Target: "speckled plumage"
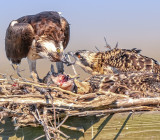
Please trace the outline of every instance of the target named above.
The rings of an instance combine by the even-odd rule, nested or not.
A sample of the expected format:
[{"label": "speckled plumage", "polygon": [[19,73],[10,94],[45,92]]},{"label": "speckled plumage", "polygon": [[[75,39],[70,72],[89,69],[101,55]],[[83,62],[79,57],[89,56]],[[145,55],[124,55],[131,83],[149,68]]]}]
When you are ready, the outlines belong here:
[{"label": "speckled plumage", "polygon": [[140,50],[134,48],[134,49],[129,50],[125,49],[120,49],[116,48],[105,52],[97,52],[97,53],[84,50],[80,50],[75,53],[75,54],[77,61],[76,63],[81,66],[84,70],[92,74],[106,74],[116,72],[145,72],[156,73],[160,73],[160,66],[157,61],[151,58],[144,56],[140,54]]},{"label": "speckled plumage", "polygon": [[91,77],[88,81],[90,84],[92,91],[92,92],[105,91],[110,91],[117,94],[122,94],[137,98],[142,97],[155,97],[160,95],[160,76],[159,74],[143,73],[129,73],[125,72],[125,73],[114,74],[104,75],[95,75]]}]

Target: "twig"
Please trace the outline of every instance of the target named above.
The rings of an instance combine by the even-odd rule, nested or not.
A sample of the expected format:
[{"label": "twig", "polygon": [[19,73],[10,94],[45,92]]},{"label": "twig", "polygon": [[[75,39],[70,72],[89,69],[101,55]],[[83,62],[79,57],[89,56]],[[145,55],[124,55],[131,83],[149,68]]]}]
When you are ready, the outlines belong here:
[{"label": "twig", "polygon": [[62,124],[63,126],[63,123],[67,120],[69,116],[67,115],[64,119],[57,127],[57,129],[61,127]]},{"label": "twig", "polygon": [[127,100],[126,99],[122,100],[118,100],[118,101],[111,105],[109,106],[112,107],[127,107],[140,105],[138,106],[142,105],[140,106],[149,105],[156,105],[160,104],[160,97],[155,97],[153,98],[145,98],[135,99],[131,99],[131,98]]},{"label": "twig", "polygon": [[120,97],[125,99],[129,99],[130,98],[126,95],[118,94],[112,92],[104,91],[100,91],[102,90],[99,91],[97,92],[105,95],[106,94],[107,95],[108,94],[112,95],[116,97]]},{"label": "twig", "polygon": [[106,37],[104,37],[104,38],[106,45],[105,47],[110,49],[111,51],[111,47],[110,46],[107,42]]},{"label": "twig", "polygon": [[97,47],[96,45],[95,47],[98,52],[100,52],[100,51]]},{"label": "twig", "polygon": [[84,133],[84,131],[85,131],[83,127],[78,127],[68,126],[63,124],[62,126],[61,124],[61,127],[74,131],[78,131]]},{"label": "twig", "polygon": [[7,79],[0,79],[0,81],[7,81]]},{"label": "twig", "polygon": [[115,49],[118,48],[118,43],[117,41],[115,48]]},{"label": "twig", "polygon": [[70,91],[64,90],[58,87],[54,87],[42,85],[37,84],[33,83],[26,82],[18,81],[18,83],[30,85],[32,85],[36,87],[40,87],[45,88],[55,89],[63,92],[74,96],[79,96],[79,95],[74,93]]},{"label": "twig", "polygon": [[[75,75],[78,75],[74,66],[75,65],[72,65],[72,69],[73,69]],[[68,54],[68,60],[71,62],[70,56]]]},{"label": "twig", "polygon": [[72,113],[72,111],[68,112],[68,115],[71,116],[88,116],[98,115],[102,114],[100,115],[115,113],[126,112],[135,110],[133,111],[140,111],[144,110],[149,111],[153,109],[153,107],[143,106],[139,106],[141,107],[133,107],[125,108],[111,109],[103,110],[89,111],[85,111],[76,113]]},{"label": "twig", "polygon": [[37,121],[37,122],[41,123],[40,122],[37,116],[34,112],[31,112],[34,117]]},{"label": "twig", "polygon": [[[56,132],[61,134],[68,139],[70,137],[68,136],[61,131],[57,129],[56,131],[58,131]],[[49,127],[50,130],[55,132],[55,128],[51,127]]]},{"label": "twig", "polygon": [[44,135],[42,135],[38,137],[33,140],[38,140],[46,136]]},{"label": "twig", "polygon": [[[47,121],[48,123],[47,118],[47,114],[46,116],[47,111],[45,107],[43,109],[43,120],[41,119],[43,121],[42,125],[43,124],[44,129],[46,136],[47,139],[50,140],[51,138],[48,128],[48,124]],[[55,136],[55,135],[54,134],[54,136]]]},{"label": "twig", "polygon": [[50,119],[48,117],[49,122],[52,128],[53,127],[54,127]]},{"label": "twig", "polygon": [[53,102],[53,98],[50,93],[49,93],[51,100],[52,107],[54,114],[53,112],[54,116],[54,123],[55,131],[57,129],[56,124],[56,114],[55,107]]}]

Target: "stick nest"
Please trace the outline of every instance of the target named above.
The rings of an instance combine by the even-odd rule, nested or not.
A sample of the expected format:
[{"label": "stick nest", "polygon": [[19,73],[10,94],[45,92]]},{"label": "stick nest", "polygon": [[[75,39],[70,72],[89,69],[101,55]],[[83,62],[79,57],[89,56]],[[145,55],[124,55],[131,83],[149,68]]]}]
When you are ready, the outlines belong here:
[{"label": "stick nest", "polygon": [[126,95],[117,94],[110,92],[100,92],[84,94],[84,95],[73,93],[74,92],[64,90],[58,87],[48,86],[43,83],[35,83],[31,81],[22,79],[16,79],[12,77],[1,74],[0,85],[0,120],[3,120],[4,117],[12,117],[15,123],[16,128],[23,126],[33,126],[35,127],[41,125],[44,127],[45,135],[47,139],[58,138],[59,133],[64,137],[68,138],[69,137],[58,129],[61,127],[66,127],[64,124],[68,117],[73,116],[80,116],[103,115],[121,112],[134,111],[142,111],[159,110],[158,106],[160,102],[160,97],[149,98],[145,98],[133,99]]}]

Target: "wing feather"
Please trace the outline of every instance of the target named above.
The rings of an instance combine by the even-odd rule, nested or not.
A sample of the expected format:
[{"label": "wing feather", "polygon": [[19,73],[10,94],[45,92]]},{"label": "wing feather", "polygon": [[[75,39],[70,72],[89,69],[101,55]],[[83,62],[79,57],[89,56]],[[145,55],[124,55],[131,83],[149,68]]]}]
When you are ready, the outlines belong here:
[{"label": "wing feather", "polygon": [[53,40],[56,42],[54,43],[62,41],[64,49],[67,47],[69,41],[70,35],[70,29],[69,24],[65,18],[61,16],[60,15],[58,12],[50,11],[45,11],[47,12],[42,12],[35,15],[30,15],[22,17],[18,19],[18,22],[24,23],[28,23],[32,25],[33,28],[36,35],[40,37],[46,37],[43,39],[48,40]]},{"label": "wing feather", "polygon": [[21,59],[26,57],[28,53],[34,37],[34,33],[33,29],[31,25],[27,23],[19,23],[17,22],[16,24],[12,25],[13,20],[6,31],[5,43],[5,47],[7,58],[13,62],[11,63],[15,63],[17,64],[21,62]]},{"label": "wing feather", "polygon": [[62,29],[64,33],[64,43],[63,41],[64,50],[67,46],[69,41],[70,35],[70,29],[69,24],[65,18],[61,17],[61,23]]}]

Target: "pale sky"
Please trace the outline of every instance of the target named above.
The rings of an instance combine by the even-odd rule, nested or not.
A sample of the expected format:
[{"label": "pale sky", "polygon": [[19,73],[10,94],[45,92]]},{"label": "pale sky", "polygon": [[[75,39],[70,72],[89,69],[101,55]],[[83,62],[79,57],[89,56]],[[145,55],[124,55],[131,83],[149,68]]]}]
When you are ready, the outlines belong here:
[{"label": "pale sky", "polygon": [[[105,43],[103,38],[106,36],[107,40],[110,45],[114,47],[118,41],[119,45],[119,48],[127,48],[125,49],[135,48],[142,49],[142,54],[160,61],[160,0],[96,0],[35,0],[0,0],[0,18],[1,16],[0,24],[0,57],[1,55],[0,64],[0,71],[5,72],[12,68],[9,66],[10,62],[6,58],[4,48],[4,43],[5,33],[7,28],[10,21],[18,18],[25,15],[34,14],[44,11],[57,11],[62,12],[62,14],[68,21],[71,25],[71,35],[70,42],[66,50],[66,51],[84,49],[91,50],[95,50],[96,45],[100,50],[104,50]],[[40,64],[44,64],[48,61],[40,61]],[[26,64],[25,59],[22,65]]]}]

